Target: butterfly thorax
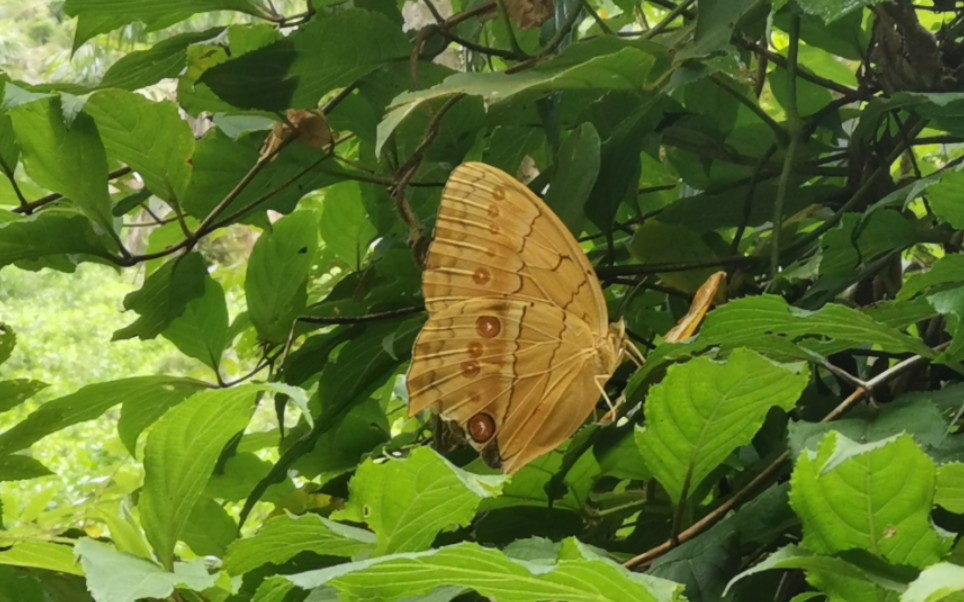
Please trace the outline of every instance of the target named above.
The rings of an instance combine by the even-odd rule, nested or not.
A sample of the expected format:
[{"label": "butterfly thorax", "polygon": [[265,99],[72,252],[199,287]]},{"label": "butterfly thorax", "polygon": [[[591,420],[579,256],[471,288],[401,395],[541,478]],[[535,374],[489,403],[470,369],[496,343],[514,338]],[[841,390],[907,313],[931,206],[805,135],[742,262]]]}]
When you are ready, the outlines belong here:
[{"label": "butterfly thorax", "polygon": [[611,375],[620,364],[626,347],[627,341],[625,330],[625,325],[623,320],[619,320],[618,322],[610,323],[608,333],[597,339],[596,348],[599,366],[599,374]]}]

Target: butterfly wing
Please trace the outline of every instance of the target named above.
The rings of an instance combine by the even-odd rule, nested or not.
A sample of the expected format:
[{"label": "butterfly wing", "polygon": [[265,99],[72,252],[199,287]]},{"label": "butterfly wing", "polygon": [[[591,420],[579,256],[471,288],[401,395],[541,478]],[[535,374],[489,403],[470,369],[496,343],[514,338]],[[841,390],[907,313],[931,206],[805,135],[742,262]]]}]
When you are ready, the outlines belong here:
[{"label": "butterfly wing", "polygon": [[433,242],[429,249],[423,281],[423,290],[429,315],[436,314],[455,303],[478,297],[498,297],[546,302],[575,315],[599,334],[607,332],[608,316],[602,291],[592,266],[570,232],[548,206],[525,186],[501,170],[481,163],[465,163],[453,171],[443,192]]},{"label": "butterfly wing", "polygon": [[495,459],[510,474],[535,458],[557,447],[572,435],[587,418],[601,395],[594,381],[598,371],[591,327],[578,317],[550,303],[518,299],[476,298],[458,302],[432,314],[417,340],[407,382],[411,415],[431,407],[445,419],[458,423],[466,432],[471,443],[489,459]]}]

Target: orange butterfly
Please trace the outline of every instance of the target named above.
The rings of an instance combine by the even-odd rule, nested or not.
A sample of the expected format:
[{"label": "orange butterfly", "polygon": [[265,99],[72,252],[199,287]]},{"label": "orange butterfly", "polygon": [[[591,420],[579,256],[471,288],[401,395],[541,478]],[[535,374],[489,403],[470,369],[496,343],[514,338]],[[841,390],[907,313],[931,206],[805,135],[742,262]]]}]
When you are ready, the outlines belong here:
[{"label": "orange butterfly", "polygon": [[444,189],[433,242],[428,252],[422,286],[429,318],[416,342],[407,382],[412,416],[428,407],[462,427],[486,461],[510,474],[565,442],[587,419],[604,393],[604,386],[627,351],[639,353],[627,340],[622,320],[610,325],[601,285],[589,261],[568,229],[546,204],[521,183],[499,169],[480,163],[465,163],[454,170]]}]

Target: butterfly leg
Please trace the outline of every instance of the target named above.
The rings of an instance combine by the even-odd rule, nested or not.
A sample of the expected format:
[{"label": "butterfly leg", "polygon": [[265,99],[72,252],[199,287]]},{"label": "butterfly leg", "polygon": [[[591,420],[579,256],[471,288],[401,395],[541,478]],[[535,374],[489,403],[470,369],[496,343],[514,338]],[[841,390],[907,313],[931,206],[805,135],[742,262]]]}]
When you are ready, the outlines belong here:
[{"label": "butterfly leg", "polygon": [[645,358],[636,346],[630,341],[626,340],[624,344],[624,348],[629,359],[640,369],[646,362]]},{"label": "butterfly leg", "polygon": [[621,404],[623,397],[617,398],[615,405],[611,400],[605,390],[605,384],[608,380],[608,376],[604,375],[595,375],[594,380],[610,411],[603,417],[603,422],[610,422],[616,419],[617,407]]}]

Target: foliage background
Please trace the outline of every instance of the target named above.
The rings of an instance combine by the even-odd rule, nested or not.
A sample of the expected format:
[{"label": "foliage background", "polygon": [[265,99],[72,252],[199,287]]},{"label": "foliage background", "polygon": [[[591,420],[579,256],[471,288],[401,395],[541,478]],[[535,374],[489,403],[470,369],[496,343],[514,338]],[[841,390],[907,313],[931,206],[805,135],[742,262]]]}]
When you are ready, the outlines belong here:
[{"label": "foliage background", "polygon": [[[959,435],[962,291],[961,64],[964,20],[957,2],[777,0],[396,3],[390,0],[323,2],[69,0],[0,7],[5,60],[0,121],[0,439],[0,599],[21,600],[474,600],[760,600],[942,600],[964,591],[958,544],[964,495]],[[568,445],[507,479],[446,440],[427,416],[408,419],[403,381],[412,342],[422,323],[419,265],[447,173],[466,160],[483,160],[528,180],[581,240],[607,290],[612,316],[621,315],[649,360],[639,371],[624,365],[608,386],[625,400],[619,422],[587,425]],[[728,272],[727,302],[710,313],[698,336],[678,344],[662,341],[701,282],[719,268]]]}]

